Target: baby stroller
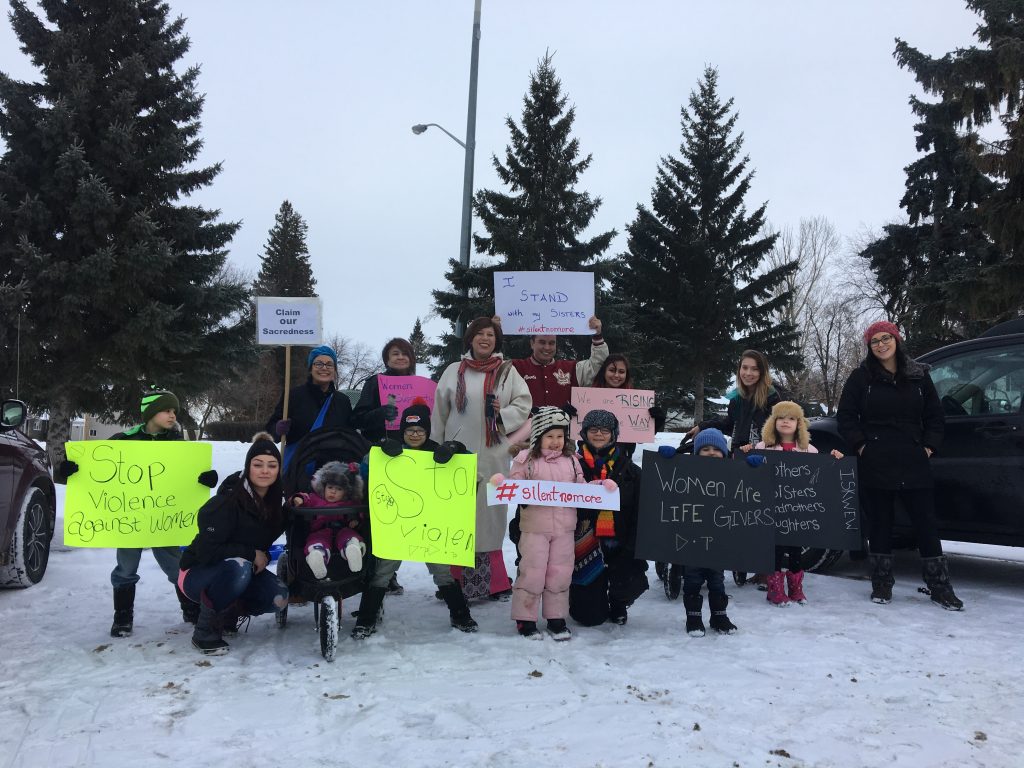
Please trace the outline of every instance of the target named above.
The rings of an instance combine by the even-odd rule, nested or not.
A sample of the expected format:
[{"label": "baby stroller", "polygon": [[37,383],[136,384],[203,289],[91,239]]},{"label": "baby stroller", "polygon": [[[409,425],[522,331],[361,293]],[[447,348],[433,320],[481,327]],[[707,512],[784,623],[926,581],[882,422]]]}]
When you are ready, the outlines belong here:
[{"label": "baby stroller", "polygon": [[[290,502],[295,493],[311,491],[311,477],[318,468],[329,461],[360,462],[369,451],[370,445],[358,432],[347,430],[317,430],[306,435],[299,443],[285,471],[283,481],[285,493],[287,522],[285,547],[278,561],[277,575],[288,587],[291,595],[313,603],[314,621],[319,634],[321,653],[326,661],[331,662],[335,657],[341,629],[343,599],[361,593],[365,585],[367,569],[354,573],[349,570],[348,563],[342,556],[330,557],[326,579],[316,579],[303,555],[304,545],[310,532],[310,523],[315,516],[325,514],[342,514],[348,519],[361,515],[364,522],[357,528],[370,550],[370,537],[368,508],[365,504],[335,508],[292,506]],[[286,627],[288,608],[277,614],[278,627]]]},{"label": "baby stroller", "polygon": [[[658,578],[662,581],[666,598],[673,601],[679,598],[682,584],[683,570],[683,565],[656,561],[655,566],[655,572]],[[693,453],[693,437],[687,435],[683,439],[677,449],[677,453],[684,453],[689,454]]]}]

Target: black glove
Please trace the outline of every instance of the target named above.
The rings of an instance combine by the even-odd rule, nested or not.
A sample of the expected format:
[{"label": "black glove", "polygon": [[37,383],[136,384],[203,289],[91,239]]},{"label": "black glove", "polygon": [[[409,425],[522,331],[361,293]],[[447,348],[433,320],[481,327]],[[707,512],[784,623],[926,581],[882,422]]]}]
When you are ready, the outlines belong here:
[{"label": "black glove", "polygon": [[455,454],[463,454],[468,452],[465,445],[460,442],[452,440],[444,442],[435,449],[433,456],[435,463],[442,464],[446,464]]},{"label": "black glove", "polygon": [[397,406],[389,403],[381,407],[380,410],[384,418],[385,422],[394,422],[399,416]]},{"label": "black glove", "polygon": [[651,406],[648,410],[650,416],[657,421],[665,418],[665,411],[661,407],[657,406]]},{"label": "black glove", "polygon": [[485,417],[488,419],[494,419],[496,416],[495,404],[497,399],[496,394],[490,393],[486,395],[485,406]]},{"label": "black glove", "polygon": [[560,408],[571,418],[575,418],[578,413],[577,409],[570,403],[566,403]]},{"label": "black glove", "polygon": [[385,455],[392,457],[400,456],[403,450],[403,446],[401,442],[392,438],[387,438],[381,442],[380,446]]},{"label": "black glove", "polygon": [[203,472],[198,475],[197,482],[209,488],[213,488],[216,487],[218,480],[218,474],[216,470],[211,469]]},{"label": "black glove", "polygon": [[66,483],[67,479],[78,471],[80,466],[75,462],[70,460],[66,460],[61,462],[56,471],[56,478],[59,482]]}]

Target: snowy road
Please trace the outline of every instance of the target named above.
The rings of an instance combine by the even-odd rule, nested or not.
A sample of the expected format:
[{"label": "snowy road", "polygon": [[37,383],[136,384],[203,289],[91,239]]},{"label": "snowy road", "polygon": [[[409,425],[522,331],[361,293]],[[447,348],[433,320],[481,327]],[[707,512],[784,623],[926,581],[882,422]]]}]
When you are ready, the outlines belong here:
[{"label": "snowy road", "polygon": [[[516,637],[505,602],[473,606],[482,631],[471,637],[451,630],[423,565],[409,563],[399,572],[407,594],[387,600],[385,623],[378,635],[358,645],[347,637],[334,665],[322,661],[309,607],[290,610],[288,629],[278,630],[269,616],[255,619],[226,657],[204,659],[192,649],[171,589],[149,555],[144,556],[133,637],[110,639],[110,551],[66,549],[56,539],[46,580],[30,590],[0,592],[0,768],[83,766],[204,766],[259,763],[301,766],[824,766],[1021,766],[1024,676],[1019,658],[1024,610],[1024,550],[951,544],[953,582],[968,608],[961,614],[943,612],[916,591],[921,583],[915,556],[901,552],[892,606],[870,604],[861,565],[844,561],[831,576],[807,576],[808,606],[773,609],[753,587],[731,588],[737,636],[690,639],[683,632],[683,605],[665,599],[651,569],[652,589],[632,608],[627,627],[576,628],[572,643],[530,642]],[[345,603],[346,629],[351,628],[354,601]]]}]

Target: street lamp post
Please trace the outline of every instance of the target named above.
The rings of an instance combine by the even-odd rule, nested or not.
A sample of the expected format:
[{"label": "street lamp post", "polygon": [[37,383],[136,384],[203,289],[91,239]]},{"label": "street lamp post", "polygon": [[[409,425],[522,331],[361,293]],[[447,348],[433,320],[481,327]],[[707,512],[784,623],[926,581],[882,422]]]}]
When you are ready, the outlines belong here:
[{"label": "street lamp post", "polygon": [[[431,126],[438,128],[463,147],[465,156],[460,239],[460,264],[464,270],[468,270],[470,261],[472,209],[477,93],[481,8],[481,0],[474,0],[474,15],[471,51],[471,61],[467,116],[466,142],[462,141],[438,123],[419,124],[412,126],[412,131],[419,136]],[[459,339],[464,335],[465,319],[460,312],[456,322],[455,334]],[[459,292],[464,299],[468,298],[468,289],[464,284]]]}]

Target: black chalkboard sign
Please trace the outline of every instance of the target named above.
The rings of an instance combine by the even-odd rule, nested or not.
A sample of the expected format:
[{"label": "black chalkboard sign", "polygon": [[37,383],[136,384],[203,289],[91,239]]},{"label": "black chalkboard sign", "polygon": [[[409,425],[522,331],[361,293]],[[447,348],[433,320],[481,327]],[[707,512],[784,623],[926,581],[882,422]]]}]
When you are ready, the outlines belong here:
[{"label": "black chalkboard sign", "polygon": [[772,478],[766,467],[752,468],[741,462],[679,454],[670,459],[646,450],[643,455],[643,468],[636,548],[637,558],[701,567],[759,572],[774,571],[775,526],[771,515],[774,499]]},{"label": "black chalkboard sign", "polygon": [[863,547],[859,509],[856,459],[851,457],[838,460],[829,455],[776,451],[753,451],[766,457],[765,468],[769,470],[772,481],[773,514],[778,544],[846,550],[855,550]]}]

